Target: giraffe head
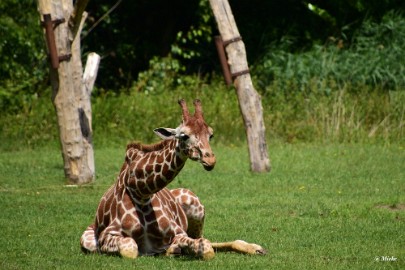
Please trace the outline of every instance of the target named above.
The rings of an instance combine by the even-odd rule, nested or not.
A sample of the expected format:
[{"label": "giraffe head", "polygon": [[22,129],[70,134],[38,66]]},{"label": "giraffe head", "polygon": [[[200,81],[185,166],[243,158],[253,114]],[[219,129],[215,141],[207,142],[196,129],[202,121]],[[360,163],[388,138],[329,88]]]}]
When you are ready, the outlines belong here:
[{"label": "giraffe head", "polygon": [[201,101],[197,99],[194,101],[195,111],[194,115],[190,115],[185,101],[182,99],[178,101],[182,109],[182,123],[176,129],[168,128],[158,128],[153,131],[163,139],[170,139],[175,138],[179,143],[180,151],[185,155],[192,160],[200,162],[206,170],[210,171],[215,167],[216,159],[209,142],[213,135],[213,129],[207,125],[204,119],[202,109]]}]

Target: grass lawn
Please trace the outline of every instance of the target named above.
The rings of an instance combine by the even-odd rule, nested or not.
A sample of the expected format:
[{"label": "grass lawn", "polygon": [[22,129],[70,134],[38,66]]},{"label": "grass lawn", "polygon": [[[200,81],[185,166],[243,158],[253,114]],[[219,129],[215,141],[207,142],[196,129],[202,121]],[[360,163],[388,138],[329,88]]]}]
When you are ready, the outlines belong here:
[{"label": "grass lawn", "polygon": [[143,257],[133,260],[101,255],[85,255],[80,252],[79,239],[83,230],[92,222],[99,199],[107,188],[112,184],[122,165],[125,147],[95,149],[96,157],[97,179],[93,185],[78,187],[65,186],[62,162],[58,149],[46,148],[35,151],[0,152],[0,269],[235,269],[405,269],[405,148],[399,145],[382,146],[361,144],[341,145],[292,144],[269,145],[273,168],[271,174],[254,174],[249,172],[247,150],[243,147],[233,147],[213,146],[219,160],[213,172],[207,172],[198,164],[189,161],[171,187],[187,187],[197,193],[206,207],[205,237],[213,241],[241,239],[263,245],[270,252],[265,256],[253,256],[228,253],[220,253],[211,261],[202,261],[181,257],[174,258],[160,257]]}]

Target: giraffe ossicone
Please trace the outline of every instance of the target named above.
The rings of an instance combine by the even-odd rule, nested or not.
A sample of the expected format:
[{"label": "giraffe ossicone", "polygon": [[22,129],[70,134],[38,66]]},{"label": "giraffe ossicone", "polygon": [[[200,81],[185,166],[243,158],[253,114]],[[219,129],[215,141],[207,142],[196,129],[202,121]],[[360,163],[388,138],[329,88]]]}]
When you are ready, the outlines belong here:
[{"label": "giraffe ossicone", "polygon": [[183,167],[187,159],[200,162],[207,171],[212,170],[217,162],[209,142],[213,135],[213,129],[204,121],[201,100],[194,100],[195,113],[191,116],[185,101],[181,99],[179,103],[182,109],[182,123],[176,128],[158,128],[153,131],[164,140],[155,144],[147,145],[139,143],[131,143],[127,147],[124,163],[115,183],[105,192],[100,201],[96,213],[95,222],[84,231],[80,240],[82,250],[86,252],[95,253],[115,254],[130,258],[135,258],[140,255],[151,255],[162,254],[171,255],[186,254],[203,259],[212,259],[215,255],[214,249],[219,250],[227,250],[250,254],[263,254],[267,252],[260,246],[239,240],[223,243],[212,243],[202,236],[205,213],[204,207],[197,196],[189,190],[181,188],[170,190],[165,187],[173,180]]}]

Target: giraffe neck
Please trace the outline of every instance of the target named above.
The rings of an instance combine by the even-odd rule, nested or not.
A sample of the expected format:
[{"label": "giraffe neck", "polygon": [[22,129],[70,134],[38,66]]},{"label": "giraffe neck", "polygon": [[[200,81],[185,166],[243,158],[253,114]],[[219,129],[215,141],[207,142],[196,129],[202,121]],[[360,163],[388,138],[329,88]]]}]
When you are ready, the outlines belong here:
[{"label": "giraffe neck", "polygon": [[125,187],[131,194],[133,198],[145,200],[149,198],[155,193],[163,189],[173,180],[183,167],[188,157],[181,151],[179,143],[177,139],[163,140],[159,143],[151,146],[140,145],[140,144],[129,145],[127,149],[126,160],[126,164],[121,171],[121,175],[124,179],[123,183]]}]

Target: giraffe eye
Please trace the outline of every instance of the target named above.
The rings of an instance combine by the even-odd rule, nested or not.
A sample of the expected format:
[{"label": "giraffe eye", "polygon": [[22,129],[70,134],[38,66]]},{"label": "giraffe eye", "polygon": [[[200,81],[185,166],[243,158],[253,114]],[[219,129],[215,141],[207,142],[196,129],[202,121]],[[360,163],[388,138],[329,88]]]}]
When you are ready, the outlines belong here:
[{"label": "giraffe eye", "polygon": [[189,136],[187,134],[183,133],[181,133],[179,137],[181,140],[185,141],[189,139]]},{"label": "giraffe eye", "polygon": [[209,140],[212,140],[214,138],[214,134],[212,134],[209,136]]}]

